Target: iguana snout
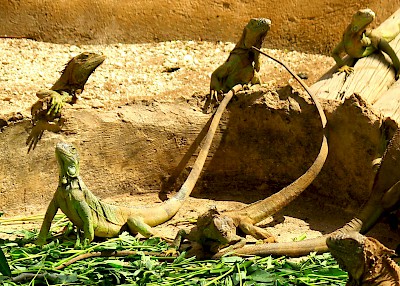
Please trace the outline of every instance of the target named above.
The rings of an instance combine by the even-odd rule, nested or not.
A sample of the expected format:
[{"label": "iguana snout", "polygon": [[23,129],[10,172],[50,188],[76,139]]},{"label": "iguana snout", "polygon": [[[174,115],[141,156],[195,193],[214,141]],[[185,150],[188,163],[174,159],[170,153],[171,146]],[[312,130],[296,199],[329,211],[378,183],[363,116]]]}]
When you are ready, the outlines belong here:
[{"label": "iguana snout", "polygon": [[266,18],[251,18],[246,27],[247,28],[253,31],[260,31],[267,32],[270,28],[271,24],[271,20]]}]

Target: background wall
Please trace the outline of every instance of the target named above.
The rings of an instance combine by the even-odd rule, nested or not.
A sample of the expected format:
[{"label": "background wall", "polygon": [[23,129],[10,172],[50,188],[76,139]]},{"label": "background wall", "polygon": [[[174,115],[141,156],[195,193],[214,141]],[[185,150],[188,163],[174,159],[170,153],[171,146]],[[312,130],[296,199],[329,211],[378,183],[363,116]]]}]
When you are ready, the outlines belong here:
[{"label": "background wall", "polygon": [[296,0],[185,0],[72,0],[0,0],[0,36],[17,36],[28,37],[41,41],[81,44],[110,43],[130,43],[177,40],[236,41],[240,36],[243,27],[251,17],[266,17],[272,20],[273,26],[265,46],[271,48],[295,50],[328,54],[339,39],[354,12],[361,8],[369,7],[377,13],[377,25],[400,7],[400,0],[387,1],[383,0],[314,0],[310,1]]}]

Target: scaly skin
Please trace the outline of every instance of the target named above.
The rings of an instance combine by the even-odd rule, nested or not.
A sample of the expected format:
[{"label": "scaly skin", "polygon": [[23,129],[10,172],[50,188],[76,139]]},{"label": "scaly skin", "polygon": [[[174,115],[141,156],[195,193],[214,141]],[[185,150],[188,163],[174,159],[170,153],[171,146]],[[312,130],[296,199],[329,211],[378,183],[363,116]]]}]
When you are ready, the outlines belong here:
[{"label": "scaly skin", "polygon": [[323,133],[323,138],[319,154],[313,164],[304,174],[291,184],[277,193],[261,201],[252,204],[240,210],[230,211],[221,213],[214,209],[212,209],[200,216],[196,227],[192,228],[189,233],[183,230],[179,231],[174,242],[175,247],[179,248],[183,238],[188,239],[192,245],[192,250],[188,255],[195,255],[198,257],[218,252],[215,257],[220,256],[229,251],[243,247],[245,239],[236,234],[239,232],[250,235],[257,239],[262,239],[268,242],[274,242],[275,238],[265,229],[255,226],[257,223],[274,214],[287,205],[301,194],[313,181],[319,173],[324,164],[328,154],[328,148],[326,132],[326,118],[321,105],[305,83],[289,68],[283,63],[264,53],[256,47],[251,48],[258,53],[267,56],[285,67],[306,90],[314,102],[316,106],[320,116]]},{"label": "scaly skin", "polygon": [[237,255],[256,255],[260,256],[277,255],[284,255],[294,257],[307,255],[311,252],[316,252],[320,253],[327,252],[328,248],[326,244],[326,239],[339,233],[358,232],[364,234],[372,228],[384,212],[389,212],[398,207],[400,194],[400,129],[398,129],[392,139],[383,157],[381,164],[375,177],[373,186],[370,197],[359,213],[355,217],[342,227],[332,233],[313,239],[296,242],[291,242],[268,244],[262,244],[251,246],[246,246],[234,252]]},{"label": "scaly skin", "polygon": [[95,236],[102,237],[114,237],[119,235],[123,230],[127,230],[133,233],[140,233],[146,237],[150,237],[153,233],[151,227],[162,223],[174,216],[183,203],[184,200],[190,193],[187,188],[183,188],[173,197],[159,206],[151,207],[147,208],[143,207],[124,207],[111,205],[103,202],[96,198],[85,185],[79,174],[80,169],[79,162],[79,154],[73,145],[63,142],[57,144],[55,153],[59,166],[59,185],[52,200],[49,205],[36,243],[40,245],[45,243],[51,222],[59,208],[79,229],[83,230],[85,243],[91,242]]},{"label": "scaly skin", "polygon": [[400,25],[398,24],[390,26],[389,30],[382,32],[375,30],[366,29],[369,24],[375,19],[375,13],[369,9],[361,9],[354,14],[351,22],[344,32],[342,37],[342,41],[335,47],[332,53],[332,56],[335,60],[339,68],[338,72],[345,72],[348,76],[354,69],[345,64],[340,55],[343,51],[353,59],[357,59],[368,56],[377,50],[385,52],[391,59],[396,72],[395,77],[397,81],[400,73],[400,62],[395,52],[388,43],[396,37],[400,32]]},{"label": "scaly skin", "polygon": [[79,156],[74,146],[68,143],[58,143],[55,151],[59,167],[59,184],[52,200],[49,205],[36,243],[40,245],[45,243],[53,218],[59,208],[79,229],[83,230],[85,244],[91,242],[95,236],[102,237],[114,237],[119,235],[123,230],[127,230],[133,233],[140,233],[146,237],[154,235],[154,230],[150,227],[158,225],[172,218],[178,211],[185,201],[190,195],[199,177],[207,156],[221,117],[229,101],[235,93],[243,87],[236,85],[221,103],[214,115],[208,131],[205,137],[197,158],[188,177],[177,193],[168,200],[154,207],[123,207],[106,204],[95,197],[85,185],[79,174]]},{"label": "scaly skin", "polygon": [[239,41],[231,52],[227,60],[212,73],[210,84],[210,93],[204,106],[204,111],[218,102],[218,95],[225,93],[238,84],[244,85],[249,83],[256,84],[261,83],[258,73],[260,69],[260,60],[259,53],[251,49],[254,46],[261,48],[263,42],[271,26],[271,22],[269,19],[261,18],[252,18],[245,27]]},{"label": "scaly skin", "polygon": [[32,105],[31,110],[33,128],[26,143],[30,145],[28,152],[29,152],[31,148],[34,148],[45,130],[56,132],[60,131],[62,123],[61,114],[61,110],[64,104],[68,103],[72,104],[76,102],[77,96],[83,92],[85,84],[90,76],[98,66],[102,64],[105,59],[105,56],[87,52],[84,52],[72,58],[66,65],[60,77],[52,87],[50,90],[42,90],[36,93],[36,96],[40,99]]},{"label": "scaly skin", "polygon": [[351,232],[349,233],[339,233],[333,236],[327,238],[326,242],[332,255],[337,261],[340,267],[344,270],[348,272],[349,278],[346,285],[350,286],[354,285],[363,286],[400,286],[400,267],[389,257],[394,255],[395,251],[387,248],[377,240],[373,238],[364,236],[357,232]]}]

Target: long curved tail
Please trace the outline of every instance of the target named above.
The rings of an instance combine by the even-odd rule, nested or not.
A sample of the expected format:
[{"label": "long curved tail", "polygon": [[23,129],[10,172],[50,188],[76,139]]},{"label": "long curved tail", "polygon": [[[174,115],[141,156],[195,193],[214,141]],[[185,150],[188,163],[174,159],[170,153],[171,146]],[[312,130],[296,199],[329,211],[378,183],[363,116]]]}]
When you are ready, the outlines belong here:
[{"label": "long curved tail", "polygon": [[287,205],[301,194],[313,181],[322,169],[328,155],[328,148],[326,124],[327,120],[322,107],[317,99],[310,90],[308,86],[288,67],[282,62],[261,51],[260,49],[253,47],[254,50],[272,59],[285,67],[288,71],[304,88],[312,99],[318,111],[320,118],[323,131],[323,137],[319,153],[313,164],[310,167],[305,173],[291,184],[273,195],[263,200],[250,205],[241,210],[241,212],[245,212],[248,217],[255,223],[259,222],[268,217],[274,214]]},{"label": "long curved tail", "polygon": [[207,158],[210,147],[214,136],[219,124],[221,117],[229,102],[236,93],[242,89],[242,85],[236,85],[227,93],[225,95],[214,115],[208,131],[205,137],[204,142],[200,149],[198,156],[194,164],[190,173],[178,192],[172,197],[163,203],[160,207],[165,212],[160,212],[161,217],[158,219],[159,223],[165,222],[174,216],[178,211],[183,204],[185,200],[189,197],[199,177],[205,162]]}]

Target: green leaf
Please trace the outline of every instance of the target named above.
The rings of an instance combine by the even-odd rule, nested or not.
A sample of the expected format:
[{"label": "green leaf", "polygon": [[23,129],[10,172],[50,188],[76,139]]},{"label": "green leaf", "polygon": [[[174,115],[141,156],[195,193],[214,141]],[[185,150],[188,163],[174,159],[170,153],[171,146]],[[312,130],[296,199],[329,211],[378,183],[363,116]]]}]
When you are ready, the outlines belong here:
[{"label": "green leaf", "polygon": [[7,260],[1,248],[0,249],[0,271],[3,275],[7,276],[11,276],[11,271]]},{"label": "green leaf", "polygon": [[71,274],[64,275],[66,274],[61,274],[57,275],[57,282],[61,284],[72,283],[78,281],[78,278],[76,273],[71,273]]},{"label": "green leaf", "polygon": [[103,262],[110,266],[114,268],[115,268],[119,269],[124,267],[125,265],[126,264],[122,261],[118,260],[114,260],[108,259],[110,260],[106,260]]},{"label": "green leaf", "polygon": [[242,262],[243,260],[243,258],[242,257],[234,256],[224,256],[226,257],[222,257],[221,260],[224,263],[229,263]]},{"label": "green leaf", "polygon": [[272,274],[262,270],[258,270],[247,276],[248,279],[258,282],[266,282],[271,283],[276,281],[276,275]]}]

